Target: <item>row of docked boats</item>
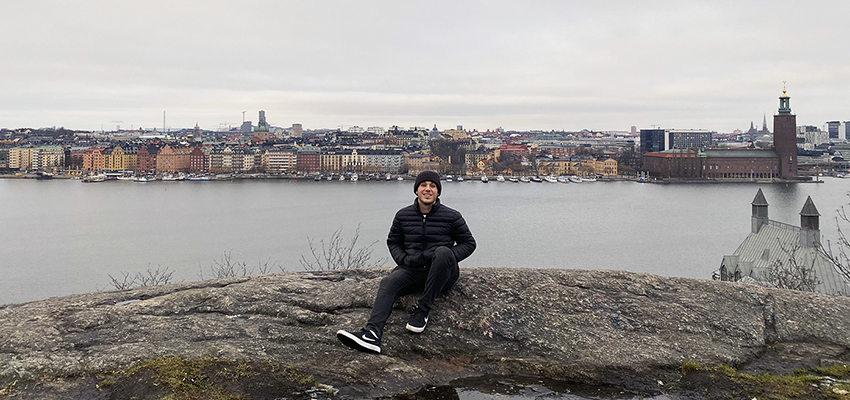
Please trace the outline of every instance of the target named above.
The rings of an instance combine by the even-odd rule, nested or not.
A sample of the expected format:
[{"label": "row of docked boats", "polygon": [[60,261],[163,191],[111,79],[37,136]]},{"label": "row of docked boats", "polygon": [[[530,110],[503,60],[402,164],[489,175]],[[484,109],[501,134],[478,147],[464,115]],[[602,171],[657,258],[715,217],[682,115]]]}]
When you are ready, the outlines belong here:
[{"label": "row of docked boats", "polygon": [[[592,175],[584,177],[574,176],[556,176],[552,175],[538,176],[521,176],[519,177],[513,176],[506,178],[502,175],[497,175],[495,179],[498,182],[526,183],[535,182],[560,183],[574,183],[597,182],[597,177]],[[449,182],[454,181],[462,182],[468,180],[461,176],[455,177],[451,175],[446,175],[444,179]],[[491,179],[485,175],[483,175],[479,178],[482,183],[488,183]]]},{"label": "row of docked boats", "polygon": [[[149,174],[121,174],[93,173],[80,178],[83,183],[93,183],[104,182],[109,180],[113,180],[129,182],[136,182],[173,181],[211,181],[214,177],[208,175],[186,174],[182,173],[174,174],[161,174],[157,175]],[[217,175],[215,179],[220,179]]]},{"label": "row of docked boats", "polygon": [[388,181],[395,180],[401,181],[405,178],[401,175],[397,175],[394,177],[390,174],[366,174],[361,178],[360,174],[352,173],[347,174],[342,174],[338,175],[334,174],[324,175],[315,175],[313,178],[314,181],[323,181],[321,180],[332,181],[336,180],[341,181],[349,181],[356,182],[362,179],[366,181],[379,180],[384,180]]}]

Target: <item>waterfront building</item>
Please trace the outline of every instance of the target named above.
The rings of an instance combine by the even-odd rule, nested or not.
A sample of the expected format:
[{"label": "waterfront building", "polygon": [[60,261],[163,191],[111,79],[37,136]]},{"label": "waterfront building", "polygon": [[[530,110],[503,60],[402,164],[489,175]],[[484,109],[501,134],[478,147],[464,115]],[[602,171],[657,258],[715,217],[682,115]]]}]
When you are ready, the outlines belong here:
[{"label": "waterfront building", "polygon": [[779,177],[780,164],[778,158],[773,150],[743,148],[741,149],[708,149],[703,152],[704,156],[701,159],[700,172],[704,178],[717,179],[771,179]]},{"label": "waterfront building", "polygon": [[387,150],[361,150],[360,153],[364,158],[365,172],[398,173],[404,165],[404,152],[396,149],[389,149]]},{"label": "waterfront building", "polygon": [[35,147],[27,145],[11,148],[4,151],[5,162],[0,162],[0,164],[6,164],[5,168],[21,170],[43,170],[63,168],[65,163],[65,152],[63,147],[54,145],[50,146],[39,146]]},{"label": "waterfront building", "polygon": [[322,172],[335,173],[340,173],[343,167],[342,158],[342,154],[345,150],[337,149],[327,150],[321,152],[320,157],[320,169]]},{"label": "waterfront building", "polygon": [[8,164],[9,156],[9,149],[0,147],[0,169],[2,169],[9,168]]},{"label": "waterfront building", "polygon": [[190,168],[190,148],[183,146],[176,146],[166,145],[161,148],[157,154],[156,163],[156,172],[162,173],[185,172],[189,172]]},{"label": "waterfront building", "polygon": [[733,254],[723,256],[720,268],[714,273],[714,278],[719,280],[759,284],[766,286],[776,286],[775,272],[782,269],[809,273],[809,280],[798,275],[795,283],[808,284],[812,291],[832,295],[850,295],[850,282],[838,271],[823,247],[819,224],[820,215],[809,195],[800,212],[800,227],[768,219],[768,204],[760,188],[752,202],[751,232],[738,247]]},{"label": "waterfront building", "polygon": [[618,164],[617,160],[610,158],[592,158],[586,161],[586,165],[590,166],[593,172],[599,175],[606,176],[614,176],[618,175]]},{"label": "waterfront building", "polygon": [[311,147],[297,149],[296,170],[301,173],[308,174],[315,174],[321,171],[320,161],[321,155],[320,149]]},{"label": "waterfront building", "polygon": [[258,148],[239,145],[215,146],[209,153],[209,172],[218,173],[246,172],[258,170],[262,165],[262,155]]},{"label": "waterfront building", "polygon": [[643,154],[643,169],[648,172],[653,176],[664,178],[700,178],[702,173],[700,163],[702,161],[698,156],[698,150],[694,149],[673,149],[663,151],[651,152]]},{"label": "waterfront building", "polygon": [[100,171],[104,170],[104,157],[103,152],[106,148],[100,147],[86,149],[83,153],[83,170],[88,171]]},{"label": "waterfront building", "polygon": [[262,152],[259,147],[241,147],[240,149],[243,155],[242,160],[242,165],[241,172],[257,171],[262,168]]},{"label": "waterfront building", "polygon": [[64,168],[65,162],[65,150],[62,146],[54,145],[49,146],[40,146],[36,148],[37,153],[36,158],[36,168],[41,170],[58,169]]},{"label": "waterfront building", "polygon": [[204,147],[196,146],[191,149],[189,156],[189,173],[203,173],[208,171],[208,166],[207,162],[208,158],[208,154],[204,151]]},{"label": "waterfront building", "polygon": [[342,171],[345,172],[362,172],[365,164],[365,158],[362,154],[358,153],[358,149],[345,150],[347,151],[340,152]]},{"label": "waterfront building", "polygon": [[10,169],[25,170],[33,169],[32,157],[33,153],[33,149],[28,146],[24,147],[14,147],[9,149],[8,164]]},{"label": "waterfront building", "polygon": [[288,173],[295,172],[297,164],[298,155],[296,150],[290,147],[286,148],[279,148],[275,148],[267,149],[263,154],[262,160],[263,168],[267,173]]},{"label": "waterfront building", "polygon": [[137,152],[137,171],[152,172],[156,170],[157,164],[157,156],[159,149],[157,145],[149,144],[140,146]]},{"label": "waterfront building", "polygon": [[115,147],[105,149],[103,153],[104,161],[104,170],[109,171],[132,171],[138,169],[138,150],[132,146],[113,146]]},{"label": "waterfront building", "polygon": [[[208,155],[208,160],[209,172],[218,173],[232,170],[232,160],[231,156],[232,152],[229,147],[219,146],[215,146]],[[225,157],[227,157],[227,170],[225,170]]]},{"label": "waterfront building", "polygon": [[594,172],[594,159],[589,156],[570,156],[570,157],[547,159],[539,163],[539,168],[542,173],[553,175],[568,175],[585,176]]},{"label": "waterfront building", "polygon": [[67,170],[78,171],[83,169],[83,154],[86,148],[72,148],[68,151],[67,164]]}]

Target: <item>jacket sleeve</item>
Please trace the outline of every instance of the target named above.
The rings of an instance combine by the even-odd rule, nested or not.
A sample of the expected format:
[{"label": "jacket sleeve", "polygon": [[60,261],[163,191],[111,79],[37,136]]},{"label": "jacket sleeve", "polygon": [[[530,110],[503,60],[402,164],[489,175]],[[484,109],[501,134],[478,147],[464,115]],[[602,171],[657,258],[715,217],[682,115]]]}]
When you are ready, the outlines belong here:
[{"label": "jacket sleeve", "polygon": [[472,254],[476,248],[476,242],[463,217],[458,215],[457,219],[453,222],[452,233],[453,238],[456,244],[451,249],[454,254],[457,261],[459,262]]},{"label": "jacket sleeve", "polygon": [[399,223],[398,213],[394,218],[388,235],[387,244],[391,256],[397,265],[405,265],[405,261],[406,253],[404,249],[404,235]]}]

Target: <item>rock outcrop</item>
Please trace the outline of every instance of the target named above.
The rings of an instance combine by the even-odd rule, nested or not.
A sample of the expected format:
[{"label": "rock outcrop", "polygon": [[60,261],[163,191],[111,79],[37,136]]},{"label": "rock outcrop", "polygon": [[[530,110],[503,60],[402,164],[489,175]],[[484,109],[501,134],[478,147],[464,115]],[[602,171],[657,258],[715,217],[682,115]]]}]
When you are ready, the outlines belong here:
[{"label": "rock outcrop", "polygon": [[[42,377],[81,377],[93,372],[125,369],[151,358],[177,356],[189,358],[208,356],[232,360],[267,360],[294,367],[339,390],[338,397],[369,398],[416,391],[426,385],[443,385],[455,379],[491,374],[528,375],[647,390],[675,378],[682,363],[693,361],[703,365],[728,364],[747,371],[785,373],[797,368],[850,360],[850,299],[731,283],[657,276],[619,271],[503,268],[462,268],[461,278],[449,296],[439,299],[423,335],[408,334],[404,328],[413,297],[401,298],[384,334],[382,355],[362,354],[340,345],[334,335],[338,329],[359,330],[366,321],[379,281],[389,270],[372,268],[363,270],[310,273],[290,273],[225,279],[55,298],[0,308],[0,388],[14,381],[36,381]],[[59,391],[76,384],[75,391],[93,390],[91,382],[68,380],[50,383]],[[27,389],[18,384],[19,394],[25,398]]]}]

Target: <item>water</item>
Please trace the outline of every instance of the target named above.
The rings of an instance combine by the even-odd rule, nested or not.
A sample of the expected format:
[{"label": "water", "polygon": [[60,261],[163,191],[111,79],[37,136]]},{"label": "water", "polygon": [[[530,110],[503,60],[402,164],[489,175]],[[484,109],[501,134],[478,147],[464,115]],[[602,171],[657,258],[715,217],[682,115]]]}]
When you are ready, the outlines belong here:
[{"label": "water", "polygon": [[[191,281],[210,276],[210,268],[227,253],[233,262],[243,262],[256,269],[262,264],[289,271],[304,270],[298,259],[309,252],[307,238],[328,239],[338,227],[348,240],[360,226],[359,246],[375,242],[372,260],[391,265],[385,241],[394,212],[413,201],[412,181],[326,182],[275,180],[247,180],[224,182],[161,182],[139,183],[115,181],[92,184],[56,179],[48,181],[0,179],[0,305],[56,296],[112,289],[109,276],[167,268],[175,273],[171,281]],[[811,195],[822,216],[821,227],[827,240],[835,237],[835,210],[848,202],[849,180],[827,178],[823,184],[639,184],[632,182],[599,182],[586,184],[443,182],[442,202],[462,212],[479,245],[475,253],[460,265],[468,267],[483,266],[591,269],[618,269],[662,275],[709,279],[725,254],[731,254],[750,231],[750,204],[758,188],[762,188],[770,205],[770,218],[797,225],[806,196]]]}]

